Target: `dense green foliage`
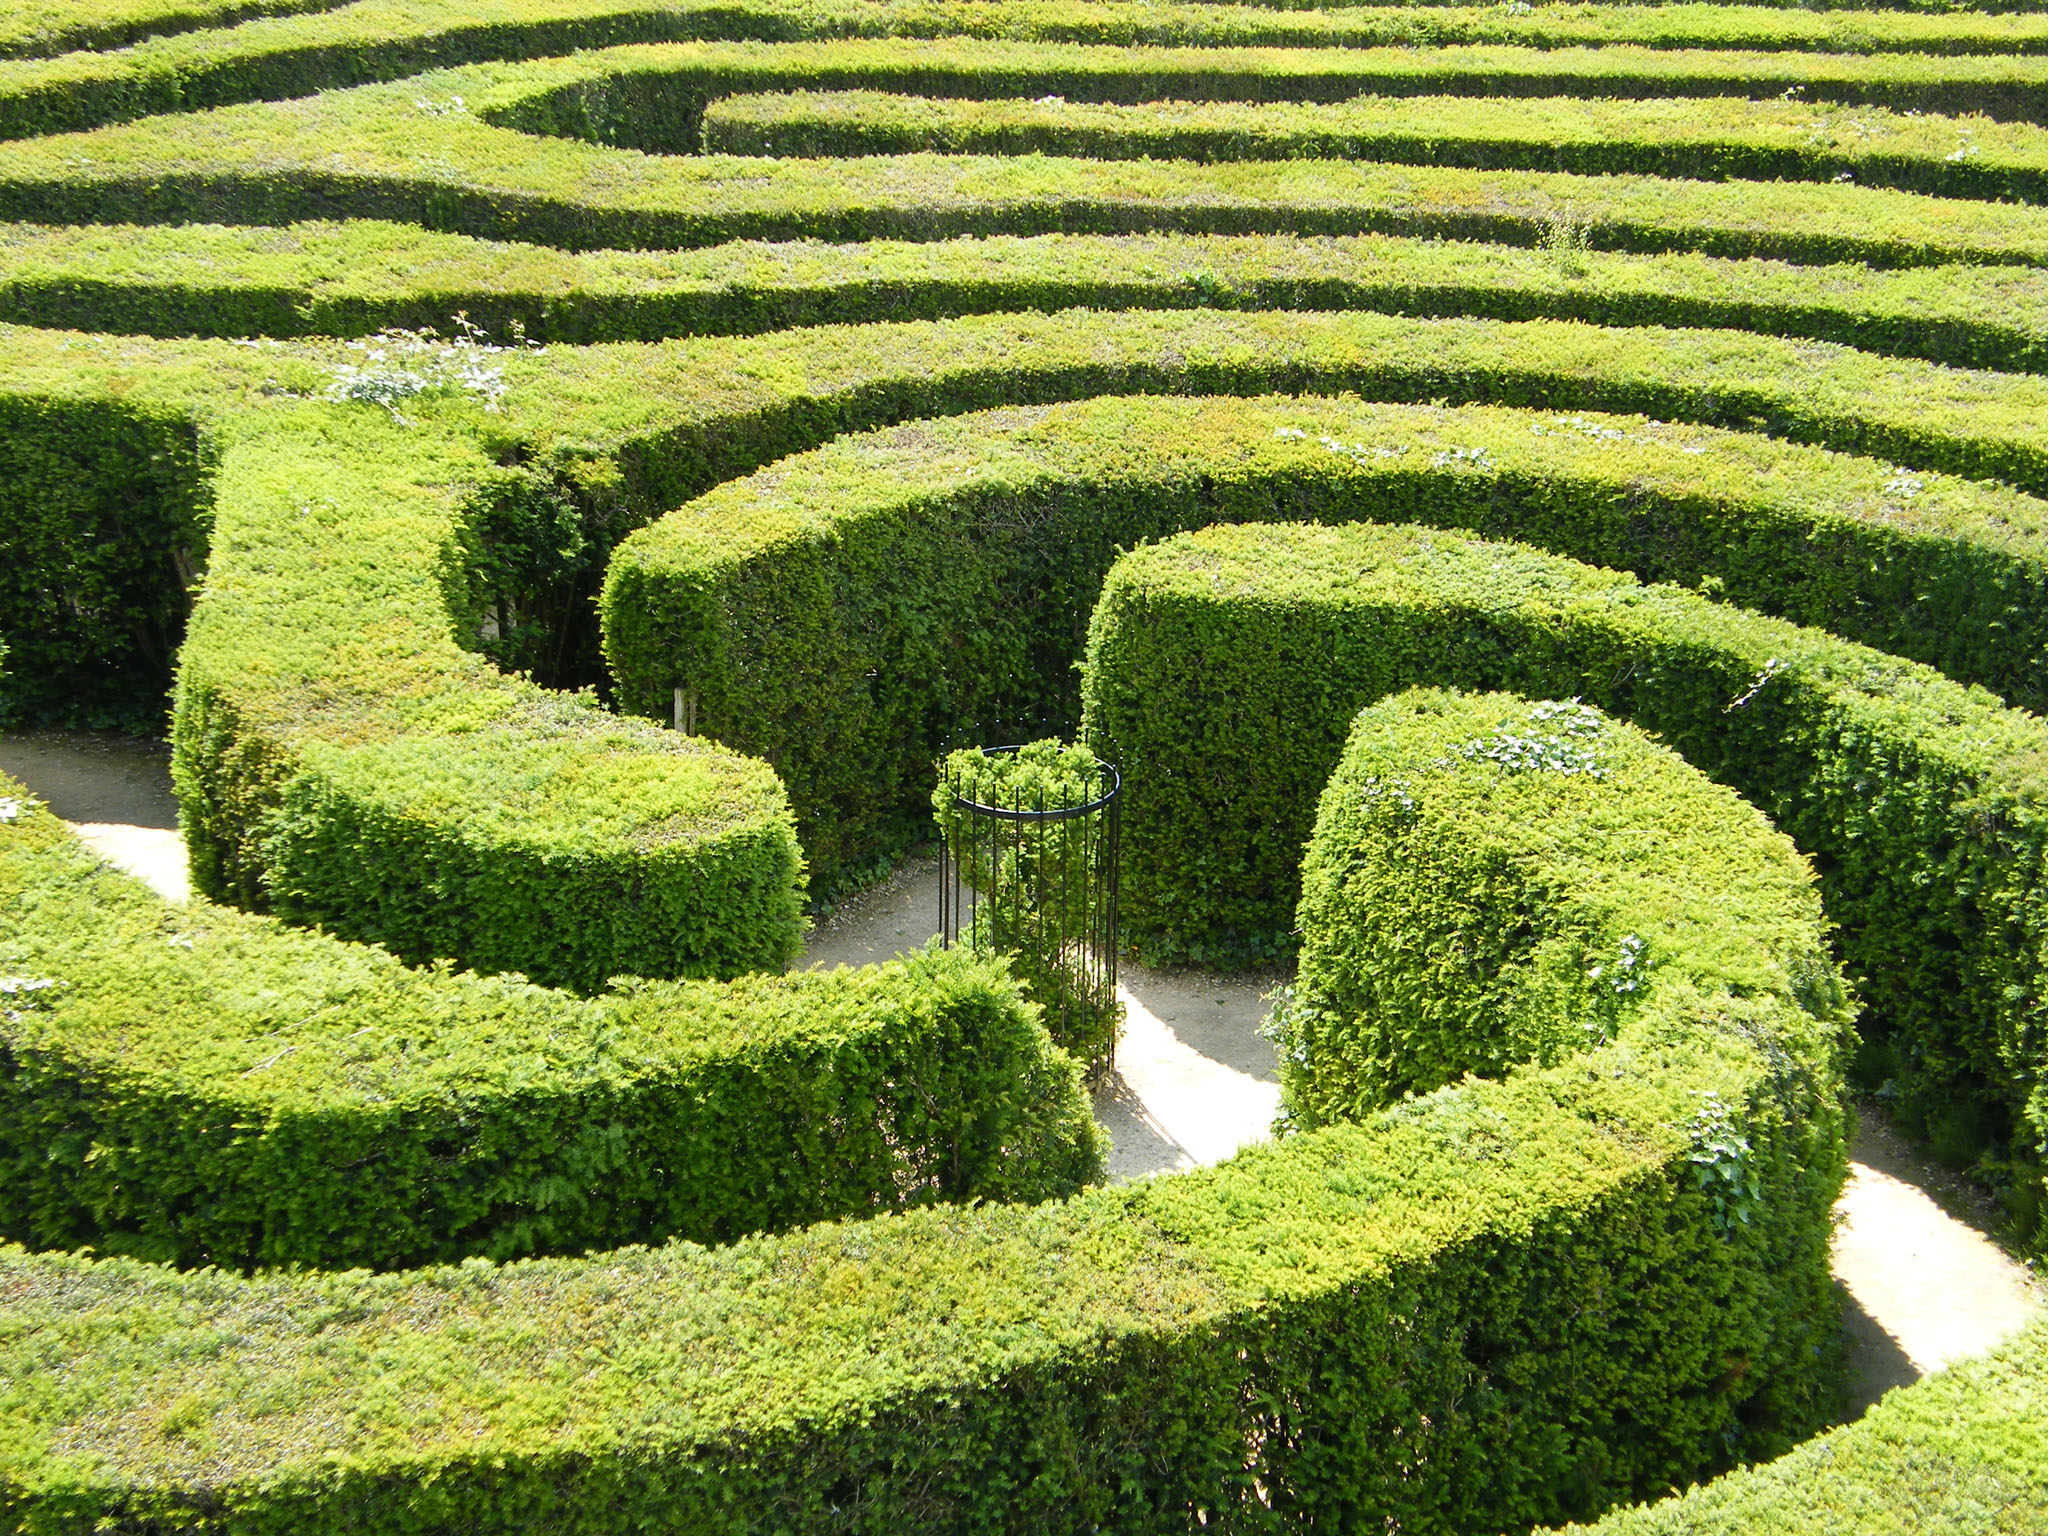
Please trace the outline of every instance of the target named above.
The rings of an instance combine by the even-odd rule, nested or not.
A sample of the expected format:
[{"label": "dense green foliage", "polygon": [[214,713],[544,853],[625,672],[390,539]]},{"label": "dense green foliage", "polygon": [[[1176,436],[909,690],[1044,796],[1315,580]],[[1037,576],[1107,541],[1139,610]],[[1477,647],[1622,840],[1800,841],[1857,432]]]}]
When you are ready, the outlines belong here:
[{"label": "dense green foliage", "polygon": [[[2000,1183],[2025,1231],[2047,1111],[2040,722],[1962,684],[2048,704],[2048,402],[2041,167],[2048,33],[2042,14],[1705,5],[1283,6],[1071,0],[35,0],[0,19],[0,218],[0,301],[0,344],[5,722],[161,721],[172,676],[179,796],[203,901],[169,908],[100,868],[11,783],[0,800],[0,1230],[51,1251],[0,1253],[0,1528],[36,1530],[1515,1530],[1649,1497],[1792,1444],[1834,1406],[1826,1214],[1843,1166],[1835,1081],[1848,1021],[1803,848],[1868,1007],[1857,1067],[1934,1146]],[[925,829],[937,747],[1069,730],[1131,741],[1133,810],[1172,808],[1123,870],[1151,946],[1305,957],[1284,1032],[1293,1133],[1215,1169],[1108,1190],[1077,1073],[1012,977],[960,956],[793,977],[806,890],[833,894]],[[1762,1528],[1893,1526],[2048,1522],[2022,1426],[2040,1373],[2033,1345],[1786,1463],[1617,1520]],[[1551,703],[1429,694],[1358,707],[1416,683],[1515,690]],[[1088,676],[1072,671],[1107,572]],[[1319,797],[1306,903],[1291,905]]]},{"label": "dense green foliage", "polygon": [[1866,1002],[1864,1077],[1885,1083],[1904,1119],[1950,1156],[2009,1156],[2017,1215],[2035,1220],[2035,1150],[2048,1126],[2037,1013],[2048,877],[2040,767],[2048,742],[2038,721],[1916,668],[1822,634],[1517,547],[1357,523],[1343,528],[1217,528],[1133,552],[1113,570],[1089,638],[1088,732],[1127,772],[1125,929],[1157,948],[1211,956],[1284,945],[1295,922],[1293,873],[1354,711],[1364,702],[1417,683],[1575,695],[1644,726],[1746,796],[1815,857],[1849,970]]},{"label": "dense green foliage", "polygon": [[1818,1438],[1777,1461],[1690,1491],[1684,1497],[1616,1513],[1590,1527],[1572,1528],[1605,1536],[1840,1536],[1915,1536],[1936,1530],[1947,1536],[2008,1536],[2042,1529],[2044,1487],[2048,1487],[2048,1442],[2039,1431],[2048,1409],[2048,1324],[2039,1324],[1986,1358],[1960,1363],[1908,1391],[1893,1392],[1858,1422]]},{"label": "dense green foliage", "polygon": [[458,311],[490,334],[573,344],[1026,309],[1366,309],[1398,314],[1577,319],[1615,325],[1709,326],[1836,341],[1871,351],[1973,367],[2048,373],[2048,277],[2029,268],[1946,266],[1880,271],[1853,264],[1819,268],[1688,255],[1539,250],[1386,237],[1049,236],[928,243],[879,241],[837,246],[741,242],[697,251],[561,251],[360,220],[265,230],[228,226],[12,226],[0,232],[0,317],[25,324],[161,335],[243,336],[364,335],[389,327],[445,327]]},{"label": "dense green foliage", "polygon": [[[904,156],[890,162],[776,161],[689,154],[621,155],[609,147],[695,150],[703,104],[714,95],[782,88],[926,89],[973,95],[1020,93],[1117,98],[1341,97],[1376,88],[1439,91],[1456,82],[1420,70],[1439,55],[1396,49],[1377,75],[1367,53],[1164,52],[1155,60],[1124,50],[943,42],[918,49],[914,66],[892,43],[683,44],[519,65],[482,65],[287,102],[224,108],[179,119],[176,132],[148,123],[42,137],[13,146],[0,176],[0,217],[51,222],[279,222],[337,216],[396,218],[473,234],[583,248],[697,246],[737,239],[933,238],[1042,231],[1346,234],[1372,231],[1535,243],[1549,227],[1575,220],[1595,247],[1903,265],[1961,261],[2038,265],[2048,258],[2048,211],[1796,181],[1758,186],[1672,181],[1327,162],[1210,164]],[[1641,83],[1597,73],[1571,80],[1595,95]],[[1499,92],[1501,60],[1486,54],[1465,63]],[[1711,94],[1741,94],[1757,82],[1736,75]],[[1885,87],[1883,99],[1908,106],[1916,94]],[[1926,107],[1954,105],[1937,91]]]},{"label": "dense green foliage", "polygon": [[[28,1522],[309,1530],[528,1523],[591,1531],[642,1522],[728,1531],[823,1523],[852,1483],[870,1529],[1143,1529],[1174,1514],[1341,1519],[1362,1508],[1465,1530],[1567,1517],[1784,1444],[1829,1408],[1826,1213],[1843,1170],[1832,1058],[1846,1010],[1820,953],[1821,917],[1796,856],[1751,813],[1719,864],[1778,892],[1776,927],[1734,939],[1735,980],[1800,965],[1805,987],[1749,995],[1659,978],[1642,1029],[1564,1063],[1524,1069],[1244,1155],[1224,1167],[1045,1206],[951,1207],[733,1244],[378,1277],[172,1275],[122,1263],[8,1254],[9,1325],[33,1333],[34,1350],[0,1354],[0,1489]],[[1749,1220],[1734,1223],[1696,1177],[1702,1102],[1724,1106],[1742,1128]]]},{"label": "dense green foliage", "polygon": [[160,734],[175,651],[184,633],[189,588],[204,564],[212,511],[206,452],[183,412],[0,395],[0,637],[14,658],[0,685],[0,727],[26,722]]},{"label": "dense green foliage", "polygon": [[[37,0],[0,25],[0,58],[149,37],[133,49],[0,64],[0,133],[47,132],[183,109],[305,94],[462,62],[683,39],[957,38],[1118,46],[1428,48],[1493,43],[1541,82],[1544,67],[1520,50],[1579,50],[1556,74],[1587,69],[1584,51],[1606,48],[1743,50],[1923,56],[1934,68],[1916,70],[1911,56],[1886,69],[1860,71],[1852,59],[1724,59],[1704,73],[1725,93],[1743,95],[1742,83],[1766,85],[1770,95],[1800,81],[1853,94],[1859,73],[1907,89],[1944,79],[1961,102],[2001,101],[2000,87],[2036,85],[2037,75],[1995,62],[1943,71],[1941,56],[2048,53],[2048,26],[2033,15],[1804,15],[1737,6],[1547,6],[1524,13],[1501,7],[1302,7],[1273,10],[1233,4],[1076,3],[1072,0],[893,0],[864,5],[837,0],[367,0],[356,4],[133,0],[88,9]],[[188,30],[211,21],[297,10],[317,12],[204,32]],[[1680,75],[1691,66],[1674,57],[1660,72]],[[1466,76],[1489,73],[1485,65],[1467,64]]]},{"label": "dense green foliage", "polygon": [[[1133,397],[977,415],[848,438],[712,492],[627,539],[611,562],[604,598],[607,656],[627,704],[652,713],[680,685],[698,697],[703,730],[771,762],[788,786],[808,855],[821,870],[892,847],[922,825],[931,761],[949,729],[966,720],[997,740],[1033,722],[1073,720],[1078,702],[1071,665],[1104,573],[1118,547],[1211,522],[1395,517],[1522,537],[1660,579],[1709,580],[1733,599],[1923,656],[1964,677],[2048,648],[2048,619],[2027,616],[2048,586],[2017,497],[1988,505],[1989,488],[1743,436],[1622,419],[1495,410],[1374,407],[1292,398],[1173,401]],[[1265,886],[1259,864],[1266,911],[1291,908],[1288,885]],[[1990,675],[2026,698],[2042,696],[2035,679]]]},{"label": "dense green foliage", "polygon": [[705,152],[750,155],[1040,154],[1100,159],[1351,160],[1564,171],[1590,175],[1632,173],[1710,180],[1846,180],[1946,196],[2040,201],[2048,188],[2048,131],[2033,126],[1784,100],[1607,100],[1360,96],[1336,103],[1212,102],[1098,103],[1057,98],[977,100],[845,91],[731,96],[711,103],[704,115]]},{"label": "dense green foliage", "polygon": [[[37,1246],[131,1253],[181,1264],[389,1266],[589,1248],[676,1236],[707,1242],[839,1216],[942,1200],[1051,1197],[1073,1192],[1098,1171],[1101,1151],[1077,1075],[997,968],[953,954],[858,971],[751,977],[737,984],[639,982],[589,1001],[503,979],[407,968],[387,955],[203,903],[171,907],[93,860],[45,809],[29,809],[0,827],[0,943],[12,971],[56,984],[8,999],[0,1040],[0,1232]],[[21,786],[0,779],[0,800],[23,804]]]}]

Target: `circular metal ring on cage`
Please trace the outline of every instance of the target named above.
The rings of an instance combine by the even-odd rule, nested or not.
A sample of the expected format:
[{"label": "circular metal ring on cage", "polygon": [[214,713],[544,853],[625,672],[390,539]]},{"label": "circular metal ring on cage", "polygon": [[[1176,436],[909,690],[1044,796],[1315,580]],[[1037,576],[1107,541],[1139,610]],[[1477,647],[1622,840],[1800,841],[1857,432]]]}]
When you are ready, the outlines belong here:
[{"label": "circular metal ring on cage", "polygon": [[1052,795],[1089,794],[1085,803],[1046,805],[1047,788],[980,781],[958,758],[1014,758],[1027,748],[1013,745],[957,754],[940,767],[940,943],[1009,955],[1014,973],[1043,1011],[1052,1038],[1095,1070],[1112,1069],[1123,1010],[1117,991],[1121,774],[1116,767],[1088,753],[1093,775],[1078,768]]},{"label": "circular metal ring on cage", "polygon": [[[1103,809],[1118,796],[1121,786],[1120,773],[1116,766],[1096,757],[1095,764],[1108,778],[1108,787],[1100,796],[1084,804],[1051,809],[1020,809],[987,805],[956,793],[953,798],[956,807],[978,814],[1009,820],[1050,820],[1071,818]],[[985,756],[1014,755],[1021,749],[1018,744],[983,749]]]}]

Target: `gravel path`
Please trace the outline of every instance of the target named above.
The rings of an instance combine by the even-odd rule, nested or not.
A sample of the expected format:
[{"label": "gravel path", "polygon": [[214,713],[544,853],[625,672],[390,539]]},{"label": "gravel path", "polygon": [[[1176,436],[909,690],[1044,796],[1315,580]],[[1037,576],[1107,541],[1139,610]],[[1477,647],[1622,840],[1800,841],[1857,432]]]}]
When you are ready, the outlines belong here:
[{"label": "gravel path", "polygon": [[[1837,1209],[1834,1265],[1852,1349],[1853,1413],[1859,1414],[1887,1390],[1997,1346],[2041,1310],[2045,1296],[2037,1278],[1986,1237],[1997,1217],[1974,1188],[1917,1158],[1875,1110],[1864,1110],[1851,1146],[1851,1176]],[[1233,977],[1125,966],[1119,991],[1128,1013],[1113,1072],[1095,1091],[1096,1114],[1115,1142],[1109,1172],[1117,1182],[1215,1162],[1266,1136],[1280,1100],[1273,1047],[1257,1032],[1269,1009],[1265,996],[1284,976]],[[157,744],[62,736],[0,737],[0,768],[24,781],[109,862],[139,876],[174,901],[190,897],[164,748]],[[938,877],[935,863],[911,864],[882,885],[844,904],[812,933],[802,965],[872,963],[920,946],[937,933]]]}]

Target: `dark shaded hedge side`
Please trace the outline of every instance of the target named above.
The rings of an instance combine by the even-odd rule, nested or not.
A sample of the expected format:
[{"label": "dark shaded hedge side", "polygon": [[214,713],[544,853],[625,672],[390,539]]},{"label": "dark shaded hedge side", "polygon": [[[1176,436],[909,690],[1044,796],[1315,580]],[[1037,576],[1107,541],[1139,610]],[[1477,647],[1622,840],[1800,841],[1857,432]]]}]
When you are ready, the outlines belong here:
[{"label": "dark shaded hedge side", "polygon": [[1615,1513],[1590,1526],[1571,1528],[1580,1536],[1842,1536],[1915,1536],[1928,1531],[1950,1536],[2005,1536],[2048,1529],[2048,1438],[2040,1430],[2048,1418],[2048,1322],[2040,1323],[1984,1358],[1957,1363],[1906,1391],[1891,1392],[1862,1418],[1768,1463],[1739,1471],[1677,1497]]},{"label": "dark shaded hedge side", "polygon": [[12,656],[0,688],[0,728],[48,727],[162,734],[174,658],[184,633],[190,590],[204,567],[212,523],[211,452],[187,414],[103,401],[73,402],[0,394],[0,634]]},{"label": "dark shaded hedge side", "polygon": [[[478,1256],[500,1259],[678,1237],[704,1242],[941,1201],[1055,1199],[1099,1176],[1103,1145],[1079,1076],[999,967],[955,954],[830,973],[750,977],[734,984],[638,982],[587,1001],[520,982],[409,968],[378,952],[204,903],[173,907],[100,864],[44,809],[30,809],[0,827],[0,943],[13,976],[55,983],[0,998],[0,1234],[35,1246],[130,1254],[180,1265],[401,1268]],[[0,795],[20,803],[21,786],[0,779]]]},{"label": "dark shaded hedge side", "polygon": [[[678,686],[696,694],[704,731],[772,763],[789,788],[807,857],[821,880],[922,830],[933,759],[953,731],[979,741],[1025,740],[1072,723],[1079,705],[1072,669],[1103,574],[1121,546],[1212,522],[1400,518],[1527,538],[1593,561],[1685,581],[1979,678],[1990,668],[2037,669],[2048,646],[2048,578],[2029,500],[1978,501],[2010,494],[1746,436],[1584,415],[1380,406],[1322,399],[1099,399],[984,413],[847,438],[711,492],[631,535],[612,559],[601,604],[606,653],[626,708],[663,713]],[[2003,670],[1994,679],[2024,698],[2040,697],[2038,681]],[[1376,359],[1390,376],[1403,368],[1399,353]]]}]

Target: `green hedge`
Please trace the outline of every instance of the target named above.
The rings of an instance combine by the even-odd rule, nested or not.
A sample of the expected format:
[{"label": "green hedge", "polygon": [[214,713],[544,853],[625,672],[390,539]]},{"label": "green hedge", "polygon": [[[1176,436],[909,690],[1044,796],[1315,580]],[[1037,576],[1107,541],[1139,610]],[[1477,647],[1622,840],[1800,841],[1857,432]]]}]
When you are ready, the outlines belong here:
[{"label": "green hedge", "polygon": [[67,727],[161,734],[174,657],[184,632],[189,589],[204,568],[212,508],[208,453],[184,411],[101,402],[95,404],[0,395],[0,641],[12,652],[13,662],[0,682],[0,728]]},{"label": "green hedge", "polygon": [[[1601,71],[1584,54],[1605,47],[1787,51],[1794,57],[1777,61],[1724,57],[1706,66],[1709,93],[1774,94],[1796,83],[1858,101],[1865,78],[1939,96],[1942,108],[1999,110],[2022,120],[2035,73],[1998,63],[1998,56],[2048,53],[2048,26],[2036,15],[1809,15],[1736,6],[1544,7],[1521,15],[1498,7],[1269,9],[1237,5],[1074,4],[1074,0],[896,0],[866,6],[835,0],[376,0],[341,7],[318,0],[209,9],[175,0],[136,0],[116,10],[32,7],[0,25],[0,134],[10,137],[83,128],[158,113],[310,94],[467,62],[518,58],[635,43],[704,39],[969,38],[1048,45],[1428,49],[1503,44],[1494,72],[1543,71],[1523,50],[1576,50],[1565,72]],[[9,61],[6,55],[135,42],[119,52]],[[1798,53],[1913,55],[1872,71],[1845,57],[1798,60]],[[296,9],[316,12],[272,17],[223,31],[217,22]],[[1942,57],[1991,55],[1983,62],[1944,69]],[[1642,64],[1685,78],[1690,65]]]},{"label": "green hedge", "polygon": [[368,221],[255,228],[212,225],[0,228],[0,319],[28,325],[173,336],[361,336],[389,327],[445,329],[458,311],[492,335],[577,343],[742,333],[1022,309],[1362,309],[1413,315],[1576,319],[1615,325],[1701,326],[1824,339],[1879,353],[2004,371],[2048,372],[2048,279],[2026,268],[1953,266],[1874,270],[1857,264],[1815,268],[1693,255],[1554,251],[1388,237],[1044,236],[841,245],[740,243],[700,250],[566,252]]},{"label": "green hedge", "polygon": [[680,687],[696,695],[701,730],[773,764],[789,788],[807,853],[820,875],[907,841],[922,825],[934,754],[952,730],[1011,740],[1035,722],[1071,722],[1079,701],[1069,661],[1081,648],[1089,609],[1118,547],[1210,522],[1389,517],[1515,535],[1658,578],[1703,582],[1733,600],[1832,626],[1965,674],[2048,649],[2048,560],[1986,488],[1747,437],[1615,418],[1376,406],[1289,397],[1187,401],[1137,397],[974,415],[852,437],[711,491],[628,538],[611,560],[602,602],[607,657],[625,706],[652,714]]},{"label": "green hedge", "polygon": [[[576,612],[578,571],[596,571],[617,536],[723,477],[876,421],[1117,389],[1361,388],[1380,393],[1625,406],[1739,422],[1764,412],[1798,435],[1971,469],[2026,465],[2039,422],[2030,380],[1983,378],[1733,337],[1604,333],[1573,327],[1428,326],[1361,316],[1137,315],[994,316],[946,324],[805,332],[747,342],[597,349],[509,360],[510,394],[496,416],[448,400],[414,406],[409,428],[374,407],[294,403],[330,378],[320,349],[148,343],[0,332],[16,387],[29,393],[121,388],[133,399],[204,399],[215,377],[237,381],[206,418],[208,440],[225,445],[218,503],[230,512],[232,562],[187,651],[182,773],[202,888],[388,944],[413,959],[444,955],[593,988],[621,969],[720,970],[780,962],[794,944],[794,896],[771,894],[794,851],[773,829],[780,792],[758,770],[497,676],[466,644],[523,668],[537,661],[476,629],[490,591],[523,584],[525,610]],[[753,795],[767,881],[740,879],[764,925],[739,912],[672,953],[673,934],[619,931],[608,894],[640,866],[651,830],[673,889],[689,888],[694,845],[671,818],[709,812],[718,826]],[[2024,692],[2032,657],[2001,645],[1973,648],[1982,627],[1929,623],[1920,603],[1893,628],[1857,632]],[[2008,550],[2041,520],[2028,499],[1937,480],[1923,484],[1915,508],[2002,521],[1991,543]],[[1953,613],[1991,600],[1957,575]],[[526,881],[558,894],[538,907],[513,905]],[[667,719],[668,692],[639,703]],[[1905,607],[1870,609],[1865,626]]]},{"label": "green hedge", "polygon": [[180,655],[173,764],[195,884],[203,893],[327,926],[420,962],[441,958],[593,991],[614,975],[703,976],[782,968],[801,944],[802,865],[782,788],[766,766],[505,674],[457,643],[466,570],[465,505],[502,506],[515,473],[474,430],[493,418],[475,399],[421,397],[403,421],[373,404],[321,401],[347,352],[142,344],[121,339],[0,332],[19,427],[12,451],[53,457],[59,451],[114,455],[138,411],[173,409],[196,428],[211,476],[213,531],[208,580]]},{"label": "green hedge", "polygon": [[[189,1264],[398,1268],[483,1254],[497,1259],[678,1236],[704,1242],[938,1200],[1057,1198],[1099,1175],[1102,1147],[1076,1065],[1059,1053],[999,967],[958,955],[725,984],[638,982],[590,1001],[502,979],[407,968],[386,954],[206,904],[167,905],[94,860],[46,810],[28,809],[0,827],[0,942],[10,974],[57,984],[0,1002],[0,1233],[39,1247],[81,1247]],[[21,786],[0,779],[0,801],[25,802]]]},{"label": "green hedge", "polygon": [[[1298,977],[1275,1019],[1285,1119],[1304,1130],[1349,1121],[1475,1075],[1495,1079],[1520,1061],[1553,1063],[1644,1028],[1638,1014],[1680,997],[1781,995],[1824,1019],[1842,1010],[1843,987],[1828,948],[1811,870],[1760,812],[1643,734],[1581,703],[1420,690],[1389,695],[1358,713],[1321,795],[1300,871]],[[1724,1228],[1758,1216],[1739,1152],[1727,1145],[1698,1174]],[[1825,1263],[1808,1275],[1816,1320],[1827,1317]]]},{"label": "green hedge", "polygon": [[2048,1440],[2039,1433],[2048,1405],[2048,1324],[2038,1324],[1989,1356],[1953,1366],[1910,1390],[1891,1393],[1861,1420],[1808,1443],[1772,1463],[1735,1473],[1678,1498],[1616,1513],[1583,1530],[1606,1536],[1834,1536],[1851,1529],[1861,1536],[1914,1536],[1938,1530],[1945,1536],[1998,1536],[2040,1530],[2048,1518]]},{"label": "green hedge", "polygon": [[73,50],[119,48],[150,38],[192,30],[227,27],[253,17],[333,8],[347,0],[90,0],[21,0],[0,23],[0,58],[49,56]]},{"label": "green hedge", "polygon": [[1090,637],[1086,729],[1121,760],[1127,778],[1125,926],[1141,943],[1199,953],[1270,951],[1289,940],[1295,864],[1357,705],[1416,682],[1575,694],[1646,727],[1755,803],[1817,860],[1850,972],[1867,1001],[1865,1077],[1886,1081],[1904,1119],[1946,1158],[2010,1157],[2016,1219],[2034,1222],[2036,1148],[2048,1123],[2039,1049],[2043,896],[2048,887],[2037,721],[1914,667],[1829,636],[1527,550],[1360,524],[1349,529],[1214,529],[1131,554],[1112,573]]},{"label": "green hedge", "polygon": [[[1965,261],[2033,266],[2048,258],[2048,210],[1857,188],[1784,183],[1741,185],[1321,162],[1209,164],[908,156],[881,165],[621,153],[601,145],[538,137],[521,129],[633,140],[641,132],[694,148],[698,110],[708,95],[785,86],[1080,94],[1353,94],[1376,84],[1333,53],[1327,70],[1281,63],[1301,55],[1188,52],[1185,72],[1154,79],[1130,51],[1077,49],[1064,69],[1057,48],[933,42],[910,68],[897,45],[852,42],[812,45],[694,44],[453,71],[285,103],[225,108],[173,120],[38,138],[13,147],[0,178],[0,217],[47,222],[287,222],[336,216],[393,218],[438,228],[566,246],[689,247],[751,238],[919,238],[1050,231],[1341,234],[1379,231],[1535,244],[1549,229],[1572,223],[1594,247],[1904,265]],[[1271,72],[1228,68],[1243,57],[1272,62]]]},{"label": "green hedge", "polygon": [[[1835,1394],[1826,1217],[1843,1169],[1833,1058],[1846,1010],[1821,953],[1823,923],[1797,858],[1749,812],[1723,821],[1742,842],[1696,872],[1701,893],[1728,878],[1777,921],[1736,937],[1724,976],[1654,975],[1649,997],[1608,1045],[1242,1154],[1224,1166],[1041,1206],[950,1206],[730,1244],[417,1271],[409,1276],[177,1273],[124,1261],[0,1252],[1,1322],[25,1347],[0,1351],[0,1509],[38,1533],[140,1524],[164,1531],[616,1529],[1150,1531],[1162,1524],[1379,1521],[1475,1533],[1564,1518],[1784,1447],[1825,1417]],[[1732,1221],[1696,1177],[1710,1102],[1740,1126],[1750,1221]],[[1778,983],[1736,993],[1775,967]]]},{"label": "green hedge", "polygon": [[1135,105],[1040,99],[962,100],[862,91],[797,91],[728,97],[709,103],[702,122],[705,153],[765,156],[864,156],[909,154],[1046,155],[1112,160],[1350,160],[1722,180],[1846,180],[1949,197],[2039,202],[2048,191],[2048,130],[2022,125],[1786,101],[1656,99],[1645,101],[1360,96],[1336,103],[1151,102]]}]

